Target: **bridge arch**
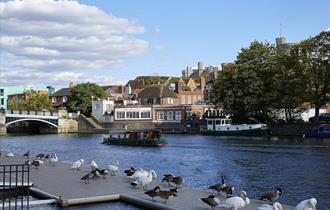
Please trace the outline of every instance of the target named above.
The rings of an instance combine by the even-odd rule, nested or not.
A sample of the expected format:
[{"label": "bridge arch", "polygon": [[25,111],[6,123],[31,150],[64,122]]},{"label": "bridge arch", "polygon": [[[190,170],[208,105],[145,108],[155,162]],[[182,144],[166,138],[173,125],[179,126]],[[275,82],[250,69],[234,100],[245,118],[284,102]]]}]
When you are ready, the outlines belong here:
[{"label": "bridge arch", "polygon": [[6,127],[11,124],[12,124],[23,121],[36,121],[43,122],[47,124],[51,125],[56,128],[57,128],[59,127],[55,124],[45,120],[39,119],[32,119],[26,118],[28,119],[20,119],[16,120],[6,123]]}]

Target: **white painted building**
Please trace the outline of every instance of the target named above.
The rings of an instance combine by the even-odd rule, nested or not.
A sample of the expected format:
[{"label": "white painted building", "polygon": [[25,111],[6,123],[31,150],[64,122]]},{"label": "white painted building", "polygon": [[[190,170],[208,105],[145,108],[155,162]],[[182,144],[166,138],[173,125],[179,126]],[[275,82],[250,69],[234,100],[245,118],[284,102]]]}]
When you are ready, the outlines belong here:
[{"label": "white painted building", "polygon": [[93,99],[92,102],[92,116],[100,122],[113,122],[114,100],[103,100]]}]

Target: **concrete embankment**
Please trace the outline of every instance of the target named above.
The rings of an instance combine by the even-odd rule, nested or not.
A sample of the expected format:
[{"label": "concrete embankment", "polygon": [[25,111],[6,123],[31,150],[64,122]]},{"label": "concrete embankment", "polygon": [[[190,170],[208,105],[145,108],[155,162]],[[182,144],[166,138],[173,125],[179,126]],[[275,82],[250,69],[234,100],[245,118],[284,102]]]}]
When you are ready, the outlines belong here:
[{"label": "concrete embankment", "polygon": [[[214,193],[205,190],[193,189],[182,189],[175,198],[169,200],[166,205],[158,196],[153,203],[140,187],[135,188],[130,185],[130,180],[124,176],[110,176],[106,178],[99,178],[91,181],[91,184],[86,184],[80,180],[90,169],[79,170],[71,169],[70,164],[59,162],[54,166],[46,163],[37,169],[31,166],[30,173],[30,182],[34,184],[30,191],[36,195],[45,199],[57,199],[57,204],[63,207],[82,204],[115,201],[121,201],[148,208],[170,210],[177,209],[198,210],[208,208],[205,204],[200,201],[200,197],[206,197]],[[28,159],[21,156],[15,155],[15,157],[5,157],[4,154],[0,157],[0,164],[22,164]],[[264,202],[257,200],[251,199],[251,204],[241,210],[252,210]],[[157,185],[164,189],[168,189],[168,186],[162,183],[153,183],[148,186],[149,190]],[[292,207],[284,205],[284,209],[289,210],[293,209]],[[225,196],[220,196],[221,201],[225,200]],[[4,177],[0,175],[0,183]]]}]

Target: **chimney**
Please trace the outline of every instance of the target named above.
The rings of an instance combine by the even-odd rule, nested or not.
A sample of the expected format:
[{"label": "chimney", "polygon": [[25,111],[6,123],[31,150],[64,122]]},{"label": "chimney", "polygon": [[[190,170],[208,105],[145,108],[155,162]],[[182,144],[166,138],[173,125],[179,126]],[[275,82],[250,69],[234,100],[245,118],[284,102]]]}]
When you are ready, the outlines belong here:
[{"label": "chimney", "polygon": [[71,81],[70,80],[69,87],[71,90],[74,86],[74,83]]}]

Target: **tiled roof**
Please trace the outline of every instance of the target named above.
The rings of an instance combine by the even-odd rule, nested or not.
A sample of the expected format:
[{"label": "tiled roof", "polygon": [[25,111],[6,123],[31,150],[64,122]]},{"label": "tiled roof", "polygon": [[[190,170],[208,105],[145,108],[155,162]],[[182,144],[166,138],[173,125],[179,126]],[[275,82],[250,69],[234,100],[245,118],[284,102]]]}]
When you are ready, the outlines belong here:
[{"label": "tiled roof", "polygon": [[167,87],[163,85],[153,85],[145,88],[138,94],[138,98],[178,98],[178,95],[172,91]]},{"label": "tiled roof", "polygon": [[70,88],[63,88],[50,95],[51,96],[57,97],[58,96],[71,96],[71,93]]}]

